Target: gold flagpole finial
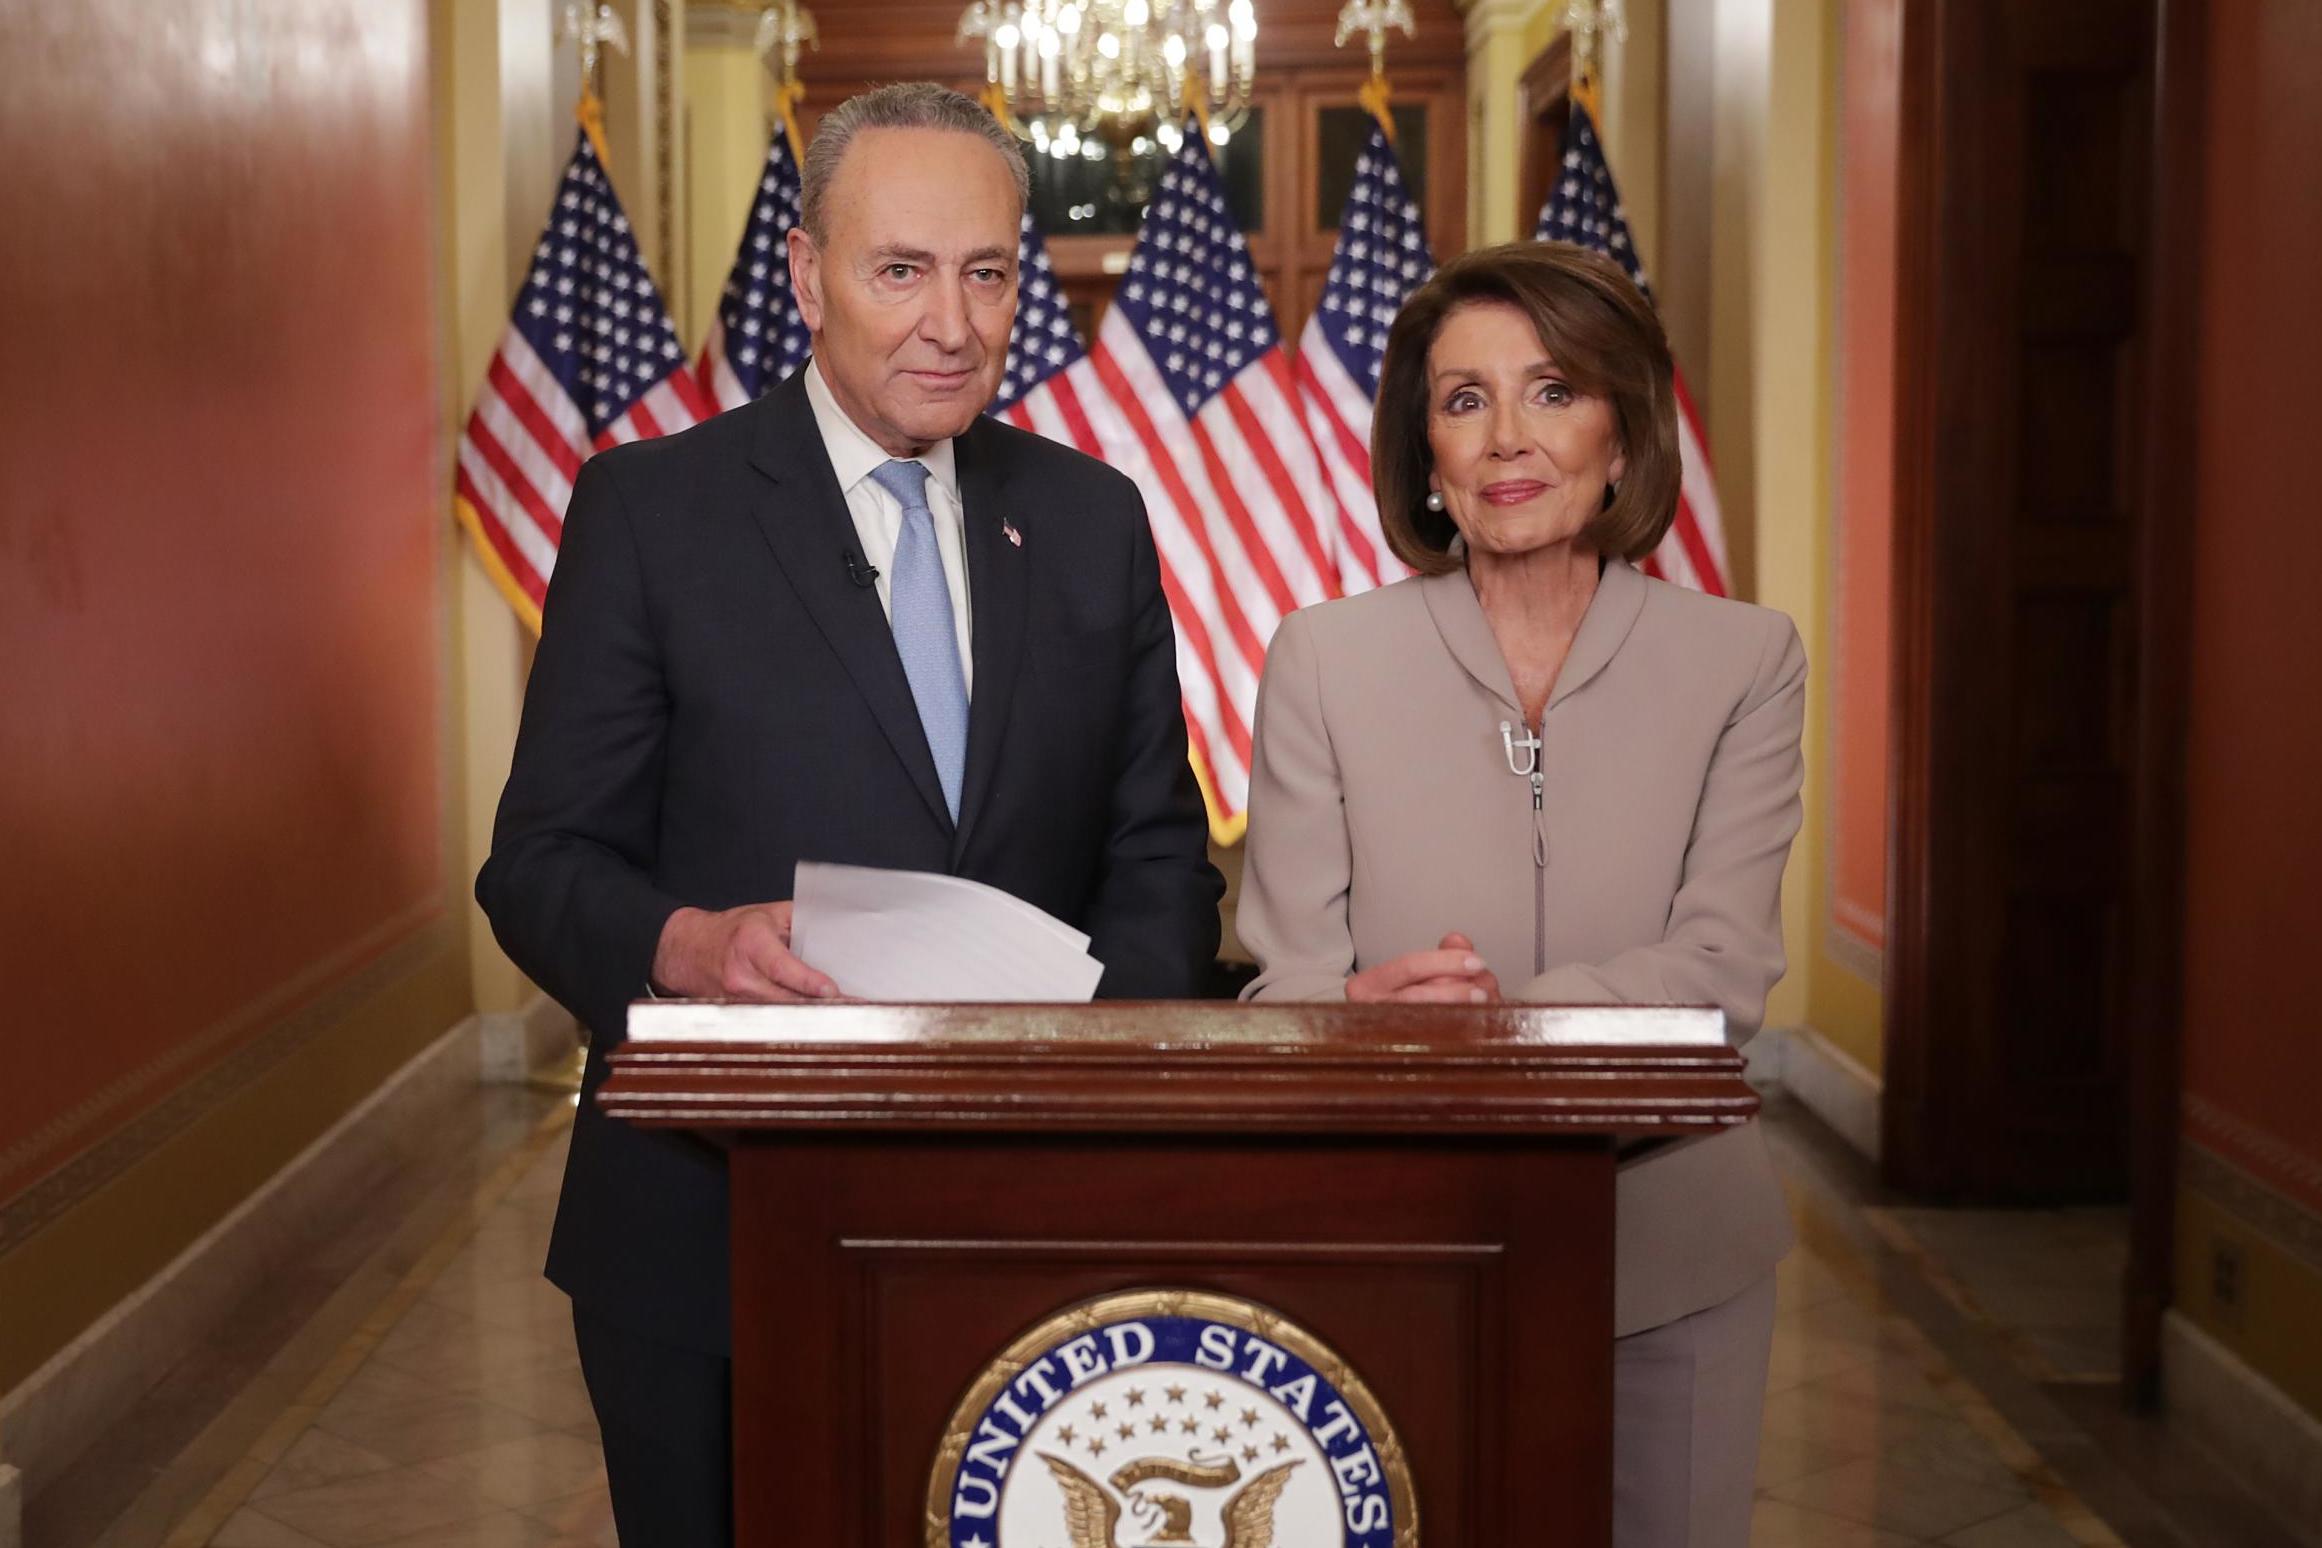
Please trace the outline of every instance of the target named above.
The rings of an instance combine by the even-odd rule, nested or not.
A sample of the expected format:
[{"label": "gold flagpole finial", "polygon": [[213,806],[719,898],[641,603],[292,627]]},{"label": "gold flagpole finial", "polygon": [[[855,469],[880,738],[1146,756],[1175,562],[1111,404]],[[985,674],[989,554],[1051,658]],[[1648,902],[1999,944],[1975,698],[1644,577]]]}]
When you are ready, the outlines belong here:
[{"label": "gold flagpole finial", "polygon": [[754,46],[774,81],[774,109],[788,139],[794,157],[803,158],[803,148],[796,118],[796,109],[806,92],[798,73],[798,61],[804,48],[819,48],[819,33],[813,14],[797,0],[777,0],[761,12]]},{"label": "gold flagpole finial", "polygon": [[1587,108],[1592,118],[1602,119],[1600,90],[1602,49],[1605,39],[1624,44],[1628,36],[1624,0],[1566,0],[1565,25],[1572,39],[1573,97]]},{"label": "gold flagpole finial", "polygon": [[1347,0],[1338,15],[1334,46],[1343,47],[1358,31],[1367,35],[1371,67],[1371,77],[1358,96],[1361,103],[1379,121],[1391,141],[1395,132],[1390,112],[1391,92],[1383,65],[1388,29],[1399,27],[1407,38],[1415,34],[1415,21],[1407,0]]}]

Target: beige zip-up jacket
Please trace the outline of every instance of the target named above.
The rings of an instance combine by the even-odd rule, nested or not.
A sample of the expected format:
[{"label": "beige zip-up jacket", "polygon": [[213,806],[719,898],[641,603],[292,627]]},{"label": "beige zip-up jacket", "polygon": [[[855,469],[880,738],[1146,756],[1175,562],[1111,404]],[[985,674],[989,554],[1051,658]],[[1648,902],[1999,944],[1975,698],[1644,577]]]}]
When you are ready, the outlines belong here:
[{"label": "beige zip-up jacket", "polygon": [[[1525,735],[1511,679],[1465,571],[1415,579],[1292,614],[1274,636],[1259,696],[1239,934],[1262,966],[1247,998],[1342,998],[1349,973],[1464,932],[1512,999],[1531,1002],[1717,1004],[1738,1047],[1759,1030],[1768,991],[1785,970],[1779,907],[1781,872],[1800,821],[1805,653],[1785,615],[1654,581],[1619,561],[1607,564],[1542,716],[1536,779],[1512,770],[1502,724]],[[1723,1302],[1768,1274],[1792,1242],[1786,1207],[1755,1123],[1655,1149],[1620,1168],[1617,1191],[1615,1333],[1636,1333]]]}]

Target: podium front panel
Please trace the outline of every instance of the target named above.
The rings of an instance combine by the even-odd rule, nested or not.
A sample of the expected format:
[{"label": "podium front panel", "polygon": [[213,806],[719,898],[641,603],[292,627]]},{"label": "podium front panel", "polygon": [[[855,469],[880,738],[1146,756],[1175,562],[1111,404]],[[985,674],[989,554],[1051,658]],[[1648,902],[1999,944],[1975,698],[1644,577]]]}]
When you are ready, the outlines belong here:
[{"label": "podium front panel", "polygon": [[[971,1542],[931,1513],[931,1485],[964,1396],[1024,1332],[1090,1299],[1137,1291],[1215,1291],[1279,1313],[1343,1359],[1374,1399],[1406,1458],[1417,1522],[1397,1521],[1395,1545],[1542,1542],[1609,1542],[1613,1188],[1610,1144],[1592,1139],[1306,1140],[1245,1137],[890,1136],[752,1137],[733,1152],[737,1515],[740,1544],[860,1544],[891,1548]],[[1092,1477],[1160,1442],[1143,1428],[1099,1454],[1071,1453]],[[1123,1516],[1116,1548],[1210,1539]],[[1061,1518],[1044,1543],[1078,1546]],[[1040,1468],[1027,1448],[1008,1465]]]}]

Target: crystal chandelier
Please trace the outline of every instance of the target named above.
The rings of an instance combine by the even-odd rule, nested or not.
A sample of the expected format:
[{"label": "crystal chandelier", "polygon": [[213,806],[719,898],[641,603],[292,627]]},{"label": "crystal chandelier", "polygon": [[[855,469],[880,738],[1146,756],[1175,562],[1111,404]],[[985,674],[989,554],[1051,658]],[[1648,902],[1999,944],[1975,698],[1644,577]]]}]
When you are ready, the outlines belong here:
[{"label": "crystal chandelier", "polygon": [[1050,155],[1102,158],[1107,140],[1118,146],[1149,135],[1174,150],[1184,118],[1193,113],[1207,122],[1212,140],[1221,145],[1246,118],[1251,101],[1257,25],[1253,0],[974,0],[963,15],[958,34],[961,43],[982,42],[989,96],[1005,106],[1017,129]]}]

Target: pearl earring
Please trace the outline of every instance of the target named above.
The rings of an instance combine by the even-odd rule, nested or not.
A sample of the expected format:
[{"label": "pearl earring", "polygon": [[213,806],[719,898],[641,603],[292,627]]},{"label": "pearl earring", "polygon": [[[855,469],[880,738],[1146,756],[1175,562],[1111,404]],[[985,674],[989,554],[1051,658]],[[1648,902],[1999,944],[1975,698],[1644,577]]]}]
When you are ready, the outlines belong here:
[{"label": "pearl earring", "polygon": [[1445,508],[1444,496],[1437,490],[1431,490],[1425,500],[1425,506],[1430,512],[1441,513]]}]

